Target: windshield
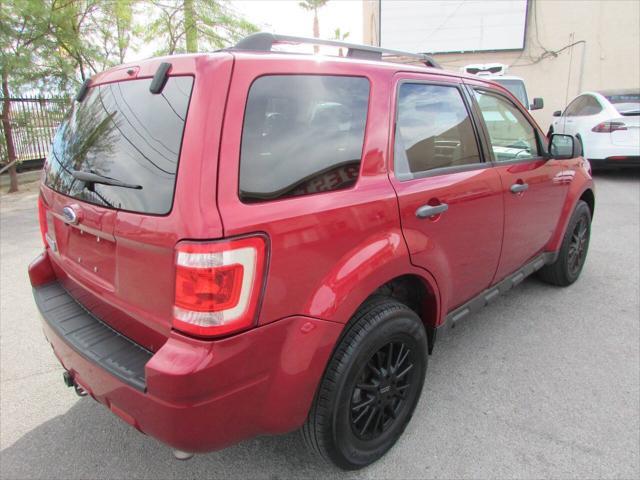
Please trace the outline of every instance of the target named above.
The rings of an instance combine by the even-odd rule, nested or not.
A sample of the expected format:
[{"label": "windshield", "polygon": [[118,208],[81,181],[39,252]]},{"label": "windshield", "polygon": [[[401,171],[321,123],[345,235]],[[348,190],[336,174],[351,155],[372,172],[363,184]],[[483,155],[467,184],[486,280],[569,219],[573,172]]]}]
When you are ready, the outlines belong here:
[{"label": "windshield", "polygon": [[616,108],[621,115],[640,115],[640,93],[630,93],[624,94],[611,94],[604,97]]},{"label": "windshield", "polygon": [[491,79],[495,82],[506,88],[508,90],[520,101],[525,108],[529,108],[528,98],[524,82],[522,80],[510,79]]},{"label": "windshield", "polygon": [[[151,94],[149,90],[152,79],[132,80],[101,85],[91,88],[81,103],[75,102],[54,138],[45,169],[45,185],[65,195],[106,207],[150,214],[165,214],[170,212],[183,131],[193,82],[192,76],[170,77],[161,94]],[[108,177],[108,182],[92,181],[99,176]]]}]

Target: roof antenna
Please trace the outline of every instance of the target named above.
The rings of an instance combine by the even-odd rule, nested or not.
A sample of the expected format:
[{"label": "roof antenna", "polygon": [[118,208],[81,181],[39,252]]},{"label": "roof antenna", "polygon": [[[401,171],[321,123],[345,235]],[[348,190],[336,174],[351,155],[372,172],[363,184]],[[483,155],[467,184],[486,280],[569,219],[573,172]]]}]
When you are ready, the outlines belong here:
[{"label": "roof antenna", "polygon": [[160,94],[162,91],[167,81],[168,77],[168,73],[172,65],[166,62],[162,62],[159,66],[156,72],[150,85],[149,90],[152,94]]}]

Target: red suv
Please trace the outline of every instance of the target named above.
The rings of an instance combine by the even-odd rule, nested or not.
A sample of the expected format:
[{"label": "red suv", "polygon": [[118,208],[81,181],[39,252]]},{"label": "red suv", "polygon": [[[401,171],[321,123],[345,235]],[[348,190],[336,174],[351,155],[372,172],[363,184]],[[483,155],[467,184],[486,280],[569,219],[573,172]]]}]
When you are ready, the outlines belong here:
[{"label": "red suv", "polygon": [[391,50],[337,43],[348,52],[346,58],[270,51],[273,44],[304,39],[257,33],[230,49],[213,53],[152,59],[108,70],[84,84],[55,138],[44,171],[39,201],[39,218],[45,250],[28,268],[35,298],[43,317],[44,333],[65,370],[64,381],[82,395],[89,394],[130,425],[184,453],[211,451],[257,435],[285,433],[300,428],[309,447],[346,470],[363,467],[381,457],[399,438],[414,412],[424,381],[428,355],[439,335],[536,271],[544,280],[566,287],[579,277],[587,251],[595,198],[589,166],[572,136],[553,135],[549,142],[523,106],[506,90],[493,82],[444,71],[425,57],[431,68],[383,61]]}]

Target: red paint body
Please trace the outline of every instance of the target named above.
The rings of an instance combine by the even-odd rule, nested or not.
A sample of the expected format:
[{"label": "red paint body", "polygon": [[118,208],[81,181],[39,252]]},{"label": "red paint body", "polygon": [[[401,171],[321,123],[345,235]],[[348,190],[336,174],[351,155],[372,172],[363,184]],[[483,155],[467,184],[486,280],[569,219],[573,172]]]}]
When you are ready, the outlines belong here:
[{"label": "red paint body", "polygon": [[[100,320],[155,354],[145,367],[147,392],[137,391],[78,355],[45,324],[45,333],[61,363],[90,394],[136,428],[186,452],[218,449],[253,435],[289,432],[303,424],[325,366],[345,325],[356,310],[379,286],[406,274],[419,279],[431,295],[424,317],[426,327],[439,327],[448,312],[502,279],[540,252],[557,250],[576,202],[594,186],[582,157],[569,160],[539,159],[507,165],[488,163],[482,168],[400,182],[393,174],[393,139],[397,83],[402,79],[481,84],[513,97],[497,85],[437,70],[395,64],[284,54],[220,53],[155,59],[114,69],[94,77],[92,85],[153,76],[161,61],[172,62],[171,75],[193,75],[195,79],[180,158],[172,211],[163,217],[107,209],[74,200],[42,186],[48,229],[54,229],[60,253],[48,249],[28,267],[33,288],[57,280]],[[349,189],[252,204],[241,203],[238,196],[240,142],[248,90],[255,79],[266,74],[321,74],[363,76],[370,81],[370,96],[361,168],[357,183]],[[175,282],[175,247],[180,240],[212,240],[260,232],[268,238],[269,259],[255,327],[226,338],[209,340],[192,338],[171,329]],[[447,212],[432,219],[418,220],[415,215],[416,207],[437,201],[450,204]],[[76,226],[62,222],[62,208],[73,203],[81,218]],[[532,187],[521,195],[510,194],[509,185],[523,181]]]}]

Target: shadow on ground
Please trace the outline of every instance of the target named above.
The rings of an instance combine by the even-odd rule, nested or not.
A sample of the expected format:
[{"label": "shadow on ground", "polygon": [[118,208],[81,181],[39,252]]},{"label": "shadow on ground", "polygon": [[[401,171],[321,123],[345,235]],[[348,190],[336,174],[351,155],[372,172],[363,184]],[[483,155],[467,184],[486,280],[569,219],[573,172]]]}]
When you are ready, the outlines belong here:
[{"label": "shadow on ground", "polygon": [[[440,339],[430,363],[424,390],[414,418],[400,442],[383,460],[361,472],[342,472],[314,458],[306,449],[298,432],[276,437],[262,437],[244,442],[221,451],[196,456],[185,463],[174,459],[169,448],[152,438],[139,433],[114,416],[102,405],[89,398],[77,399],[67,412],[43,423],[25,434],[0,453],[3,478],[304,478],[357,478],[365,477],[388,478],[394,475],[403,478],[445,477],[453,472],[461,476],[466,472],[453,470],[446,457],[452,453],[446,445],[438,444],[443,432],[457,431],[456,436],[461,439],[466,429],[482,430],[482,423],[491,417],[479,416],[480,410],[488,410],[476,404],[464,415],[459,411],[454,419],[450,416],[462,399],[460,389],[472,392],[478,388],[475,380],[487,376],[487,368],[482,366],[484,360],[495,355],[494,346],[503,343],[510,330],[525,329],[519,335],[545,338],[549,333],[544,324],[525,324],[513,321],[514,315],[505,314],[518,305],[522,298],[543,297],[561,299],[562,291],[531,277],[516,290],[496,301],[495,307],[485,308],[476,321],[463,322],[447,336]],[[61,378],[57,393],[74,397],[72,390],[64,389]],[[523,412],[529,409],[529,397],[521,398]],[[515,433],[510,431],[495,436],[523,435],[519,427]],[[533,381],[526,373],[518,383],[529,384]],[[532,444],[540,442],[539,433],[533,432]],[[523,473],[508,469],[501,472],[506,475]],[[560,443],[555,446],[560,451],[566,450],[568,446]],[[433,455],[433,465],[424,459]],[[506,466],[514,461],[505,457]],[[503,381],[510,375],[502,371]],[[484,472],[480,465],[475,473]],[[549,438],[541,438],[546,446]],[[474,359],[478,361],[477,368],[473,367]],[[527,349],[525,344],[515,348]],[[452,373],[457,379],[452,384]],[[481,423],[473,427],[475,420]]]},{"label": "shadow on ground", "polygon": [[3,471],[2,478],[115,478],[121,476],[132,478],[228,478],[232,477],[245,478],[278,471],[282,474],[311,469],[315,475],[325,477],[337,471],[316,461],[309,455],[296,432],[278,437],[261,437],[218,452],[196,456],[185,463],[174,459],[169,448],[151,438],[139,433],[113,416],[105,407],[89,398],[84,398],[77,401],[67,412],[44,423],[27,433],[12,445],[1,452],[1,463],[6,466],[10,465],[10,472]]}]

